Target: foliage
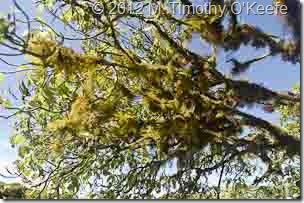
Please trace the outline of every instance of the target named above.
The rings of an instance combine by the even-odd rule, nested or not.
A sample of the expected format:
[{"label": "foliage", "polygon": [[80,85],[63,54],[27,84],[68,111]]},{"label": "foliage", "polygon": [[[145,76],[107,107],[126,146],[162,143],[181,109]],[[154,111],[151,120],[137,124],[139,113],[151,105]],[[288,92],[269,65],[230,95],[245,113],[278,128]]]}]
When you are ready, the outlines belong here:
[{"label": "foliage", "polygon": [[[90,198],[135,198],[242,198],[295,198],[299,191],[295,184],[299,178],[300,143],[299,138],[299,113],[300,95],[279,93],[255,83],[227,76],[218,70],[218,50],[237,51],[243,46],[267,49],[271,52],[261,58],[243,62],[233,59],[235,66],[231,72],[235,75],[243,73],[255,62],[267,57],[280,56],[284,62],[300,63],[300,47],[298,39],[284,40],[263,32],[259,27],[238,22],[237,17],[228,12],[223,18],[217,14],[189,15],[181,19],[167,11],[162,3],[156,15],[150,16],[130,12],[98,15],[93,12],[89,1],[43,0],[36,2],[57,21],[63,23],[67,29],[78,34],[75,38],[64,35],[39,18],[31,19],[15,1],[15,6],[27,21],[28,34],[22,37],[18,35],[16,16],[5,19],[6,26],[1,28],[5,41],[1,44],[12,49],[15,53],[7,56],[24,55],[29,64],[22,65],[25,78],[19,84],[19,107],[8,106],[7,110],[13,111],[16,122],[11,142],[18,147],[19,158],[16,162],[18,174],[27,186],[33,188],[30,198],[53,198],[64,199],[85,197]],[[246,107],[259,106],[269,113],[278,108],[282,111],[282,128],[242,110]],[[197,53],[188,46],[198,33],[199,40],[209,46],[212,53]],[[81,42],[81,51],[67,47],[66,41]],[[44,31],[34,29],[31,23],[37,23]],[[272,183],[282,182],[282,188],[274,188]],[[108,9],[111,1],[99,1]],[[209,179],[216,176],[218,180],[212,183]],[[222,1],[211,1],[222,7]],[[290,190],[284,196],[281,190]],[[228,28],[223,25],[228,22]]]},{"label": "foliage", "polygon": [[15,183],[7,184],[3,182],[0,182],[0,198],[3,199],[21,199],[25,198],[24,191],[24,189],[22,185],[18,183]]},{"label": "foliage", "polygon": [[[299,103],[297,104],[285,106],[282,106],[280,110],[281,116],[281,124],[290,134],[295,136],[300,137],[300,127],[301,123],[300,118],[301,120],[300,109]],[[293,91],[289,94],[300,95],[300,89],[299,85],[296,85],[293,89]]]}]

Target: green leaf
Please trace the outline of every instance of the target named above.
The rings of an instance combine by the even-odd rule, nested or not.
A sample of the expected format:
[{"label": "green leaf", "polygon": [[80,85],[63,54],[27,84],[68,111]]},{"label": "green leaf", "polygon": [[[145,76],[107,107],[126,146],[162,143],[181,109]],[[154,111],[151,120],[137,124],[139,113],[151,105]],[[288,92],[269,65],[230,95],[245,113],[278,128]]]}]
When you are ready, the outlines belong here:
[{"label": "green leaf", "polygon": [[27,146],[23,146],[25,145],[21,146],[20,146],[18,150],[18,155],[23,158],[30,152],[30,148]]},{"label": "green leaf", "polygon": [[14,136],[12,140],[12,144],[21,145],[22,144],[26,141],[26,137],[25,137],[21,135],[18,135]]},{"label": "green leaf", "polygon": [[5,75],[2,73],[0,73],[0,82],[3,82],[5,79]]}]

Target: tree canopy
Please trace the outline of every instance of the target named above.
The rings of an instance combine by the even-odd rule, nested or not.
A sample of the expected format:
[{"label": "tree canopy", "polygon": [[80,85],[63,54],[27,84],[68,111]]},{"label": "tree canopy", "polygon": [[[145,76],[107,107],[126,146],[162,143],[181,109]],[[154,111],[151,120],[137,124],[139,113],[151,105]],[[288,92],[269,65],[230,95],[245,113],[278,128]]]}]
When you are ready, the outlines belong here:
[{"label": "tree canopy", "polygon": [[[18,2],[14,1],[15,12],[0,20],[1,45],[8,49],[0,60],[11,66],[15,73],[22,72],[24,76],[18,85],[19,92],[10,92],[10,96],[1,98],[1,105],[9,113],[1,118],[14,118],[14,133],[11,137],[11,144],[18,148],[18,158],[15,163],[23,185],[15,198],[56,198],[60,199],[79,198],[125,199],[184,198],[195,199],[244,198],[298,198],[300,194],[300,95],[298,86],[290,92],[279,92],[239,77],[250,68],[252,64],[278,55],[284,63],[290,63],[300,66],[300,31],[295,22],[301,15],[291,18],[291,13],[277,17],[287,22],[292,39],[285,39],[265,32],[256,26],[239,22],[238,17],[228,8],[223,17],[216,10],[200,14],[193,13],[181,16],[170,13],[165,1],[95,1],[103,6],[104,12],[98,14],[92,10],[95,2],[87,0],[38,0],[35,5],[67,29],[76,34],[72,37],[50,24],[42,16],[30,16]],[[225,63],[232,63],[231,74],[224,74],[219,68],[219,51],[234,52],[245,46],[267,51],[263,56],[245,61],[233,58]],[[257,107],[268,113],[278,112],[281,117],[281,124],[272,123],[244,109]],[[143,5],[142,14],[132,7],[122,10],[109,7],[120,4],[128,5],[138,3]],[[202,41],[208,47],[199,53],[190,46],[194,39]],[[24,56],[25,64],[9,64],[4,58]],[[211,4],[218,7],[231,6],[234,1],[213,0]],[[299,1],[278,1],[287,5],[289,10],[299,8]],[[148,15],[148,6],[155,5],[153,15]],[[191,1],[181,0],[182,5],[192,5]],[[0,197],[7,191],[0,186]]]}]

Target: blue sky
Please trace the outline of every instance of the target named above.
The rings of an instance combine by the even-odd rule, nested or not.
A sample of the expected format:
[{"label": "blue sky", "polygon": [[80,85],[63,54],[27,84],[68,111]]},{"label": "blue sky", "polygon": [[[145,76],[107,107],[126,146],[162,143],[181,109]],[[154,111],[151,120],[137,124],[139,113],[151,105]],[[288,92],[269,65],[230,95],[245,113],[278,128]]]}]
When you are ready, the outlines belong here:
[{"label": "blue sky", "polygon": [[[294,65],[287,63],[281,61],[279,57],[270,57],[254,64],[247,73],[242,76],[242,78],[261,84],[269,88],[280,91],[287,91],[296,83],[300,83],[300,64]],[[244,13],[238,17],[240,22],[252,24],[256,25],[265,31],[282,37],[287,37],[288,33],[286,29],[278,19],[276,16],[267,15],[245,15]],[[11,134],[13,129],[11,120],[6,120],[0,119],[0,167],[11,161],[15,160],[16,156],[16,150],[12,148],[9,143],[9,137]],[[219,57],[218,61],[220,70],[228,74],[230,70],[231,66],[225,62],[223,62],[232,57],[236,57],[242,60],[251,59],[256,56],[263,54],[266,50],[256,50],[252,48],[244,47],[236,53],[225,53],[222,51],[219,52]],[[13,88],[16,87],[17,82],[22,77],[19,75],[12,75],[10,76],[6,76],[5,80],[0,83],[0,94],[9,87]],[[255,108],[246,110],[262,118],[269,120],[269,121],[278,123],[278,115],[274,113],[275,114],[264,113],[261,109]],[[37,12],[37,8],[28,0],[18,0],[23,9],[32,16]],[[9,11],[12,4],[11,0],[2,0],[0,6],[0,14],[5,14]],[[206,48],[203,43],[196,40],[192,42],[191,46],[195,51],[200,52]],[[257,4],[266,5],[271,5],[272,0],[256,0]],[[15,63],[22,63],[23,59],[20,57],[13,57],[8,60]],[[0,71],[6,71],[10,68],[0,62]],[[57,25],[60,31],[64,32],[61,26]],[[240,0],[240,2],[253,2],[249,0],[246,1]],[[70,46],[78,47],[78,45],[72,44]],[[5,51],[1,47],[0,52]],[[4,113],[0,108],[0,114]]]}]

